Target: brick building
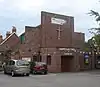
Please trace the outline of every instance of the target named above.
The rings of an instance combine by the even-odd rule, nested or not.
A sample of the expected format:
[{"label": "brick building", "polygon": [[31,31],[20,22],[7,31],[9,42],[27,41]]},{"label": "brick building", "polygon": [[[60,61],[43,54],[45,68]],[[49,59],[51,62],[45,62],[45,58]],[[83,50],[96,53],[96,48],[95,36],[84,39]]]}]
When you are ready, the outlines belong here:
[{"label": "brick building", "polygon": [[25,58],[32,59],[36,61],[42,61],[47,63],[48,64],[48,68],[50,72],[63,72],[80,71],[82,69],[84,69],[84,59],[83,55],[81,51],[83,51],[84,43],[85,39],[84,37],[84,33],[82,33],[74,32],[74,17],[61,15],[47,12],[42,11],[41,14],[41,23],[40,25],[36,27],[26,26],[25,28],[25,32],[20,36],[21,40],[21,44],[19,48],[20,49],[20,53],[21,57],[25,59]]},{"label": "brick building", "polygon": [[[12,32],[8,31],[6,32],[6,36],[4,39],[2,35],[0,35],[0,61],[4,61],[11,58],[13,56],[15,59],[15,54],[13,54],[13,50],[17,51],[14,49],[17,49],[17,45],[20,44],[20,40],[18,36],[16,34],[16,29],[17,28],[13,27]],[[17,56],[17,58],[18,58],[18,57]]]}]

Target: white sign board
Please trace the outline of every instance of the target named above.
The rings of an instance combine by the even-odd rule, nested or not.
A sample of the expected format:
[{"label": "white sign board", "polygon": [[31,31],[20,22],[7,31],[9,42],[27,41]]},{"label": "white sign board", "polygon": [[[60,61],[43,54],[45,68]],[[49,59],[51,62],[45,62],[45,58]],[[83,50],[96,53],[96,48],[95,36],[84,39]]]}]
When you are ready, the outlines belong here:
[{"label": "white sign board", "polygon": [[56,18],[52,17],[51,19],[51,23],[56,24],[62,25],[66,23],[67,22],[63,19]]},{"label": "white sign board", "polygon": [[64,53],[64,55],[74,55],[71,53]]},{"label": "white sign board", "polygon": [[59,48],[60,51],[67,50],[75,51],[75,49],[73,48]]},{"label": "white sign board", "polygon": [[25,60],[30,62],[31,60],[31,58],[22,58],[22,60]]}]

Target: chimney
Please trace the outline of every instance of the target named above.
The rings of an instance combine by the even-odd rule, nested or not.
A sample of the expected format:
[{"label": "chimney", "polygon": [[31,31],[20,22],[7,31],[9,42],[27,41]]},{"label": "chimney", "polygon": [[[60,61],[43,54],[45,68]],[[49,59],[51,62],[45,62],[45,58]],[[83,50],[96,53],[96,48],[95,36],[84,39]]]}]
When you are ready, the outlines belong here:
[{"label": "chimney", "polygon": [[10,31],[7,31],[6,34],[6,38],[10,36],[11,35]]},{"label": "chimney", "polygon": [[0,44],[3,40],[3,38],[1,34],[0,37]]},{"label": "chimney", "polygon": [[12,33],[14,33],[15,32],[16,34],[16,27],[15,26],[11,26],[14,27],[12,29]]}]

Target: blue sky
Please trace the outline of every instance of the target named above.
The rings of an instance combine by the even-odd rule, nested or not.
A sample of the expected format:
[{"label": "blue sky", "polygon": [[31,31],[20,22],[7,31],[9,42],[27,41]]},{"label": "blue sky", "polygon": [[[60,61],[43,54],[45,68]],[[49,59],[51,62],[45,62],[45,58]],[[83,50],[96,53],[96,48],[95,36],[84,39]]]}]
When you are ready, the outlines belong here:
[{"label": "blue sky", "polygon": [[86,41],[91,37],[91,34],[89,34],[88,29],[92,28],[97,26],[97,23],[96,23],[94,18],[86,14],[92,9],[98,11],[99,11],[100,7],[100,3],[99,0],[0,0],[0,34],[3,34],[4,38],[7,30],[8,31],[11,30],[12,26],[16,26],[17,30],[17,33],[20,34],[23,32],[24,32],[24,28],[26,25],[35,26],[40,24],[40,14],[42,10],[45,11],[56,13],[57,13],[70,16],[74,16],[75,18],[75,31],[77,32],[81,32],[85,33],[85,37]]}]

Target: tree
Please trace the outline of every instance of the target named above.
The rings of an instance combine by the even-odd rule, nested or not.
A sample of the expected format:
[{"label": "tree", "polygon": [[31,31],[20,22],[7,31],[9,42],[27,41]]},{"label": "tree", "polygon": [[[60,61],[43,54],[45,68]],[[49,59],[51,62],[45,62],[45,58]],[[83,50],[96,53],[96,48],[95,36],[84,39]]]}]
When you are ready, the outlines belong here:
[{"label": "tree", "polygon": [[99,26],[97,28],[93,28],[89,29],[90,33],[92,33],[94,35],[91,39],[92,45],[92,47],[96,47],[100,49],[100,22],[99,24],[100,20],[100,13],[96,11],[92,10],[89,11],[91,12],[87,13],[91,15],[89,16],[94,16],[95,18],[95,20]]},{"label": "tree", "polygon": [[100,34],[96,35],[93,37],[91,38],[94,39],[94,44],[100,48],[100,35],[98,35]]},{"label": "tree", "polygon": [[[90,16],[94,16],[95,18],[95,19],[99,25],[100,25],[100,23],[98,23],[100,20],[100,16],[99,12],[98,12],[91,10],[90,11],[88,14],[90,14]],[[89,29],[90,33],[95,34],[93,35],[100,34],[100,26],[99,27],[95,28],[93,28]]]},{"label": "tree", "polygon": [[84,50],[86,51],[90,51],[92,48],[92,50],[96,50],[97,48],[100,49],[100,35],[94,35],[93,37],[86,42],[85,41],[85,45]]},{"label": "tree", "polygon": [[91,10],[90,9],[90,13],[87,13],[91,15],[89,16],[95,16],[97,22],[100,21],[100,14],[98,12]]},{"label": "tree", "polygon": [[90,52],[90,45],[88,41],[86,43],[85,41],[84,51],[88,52],[89,50]]}]

